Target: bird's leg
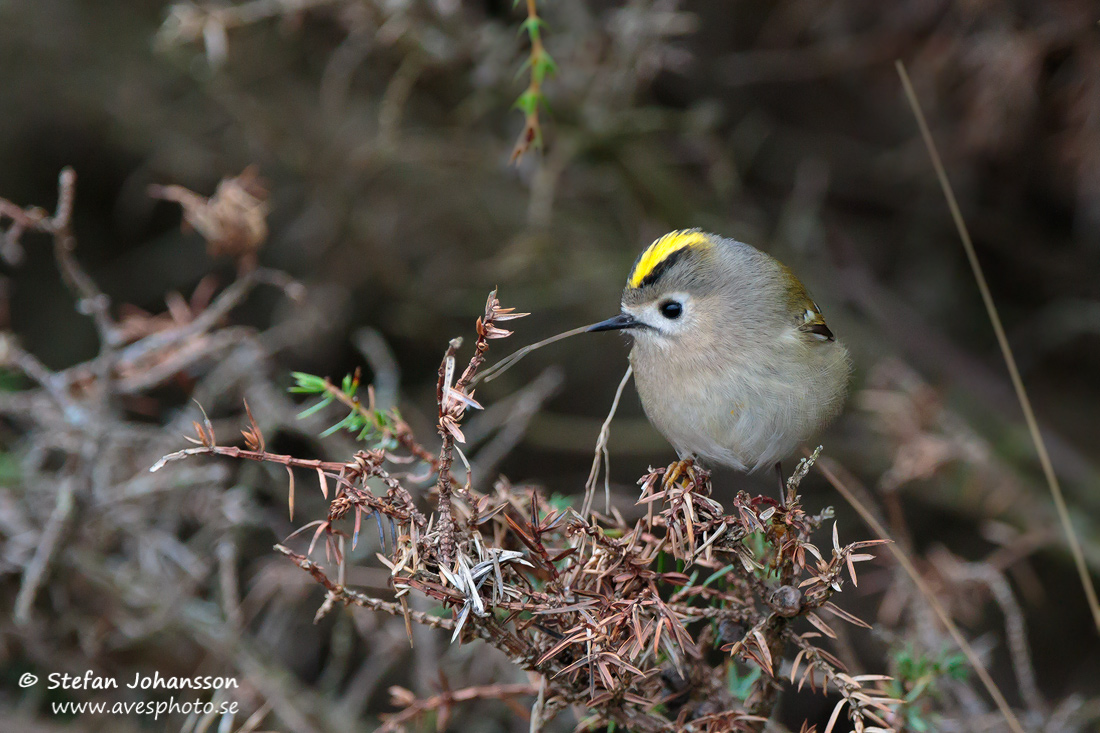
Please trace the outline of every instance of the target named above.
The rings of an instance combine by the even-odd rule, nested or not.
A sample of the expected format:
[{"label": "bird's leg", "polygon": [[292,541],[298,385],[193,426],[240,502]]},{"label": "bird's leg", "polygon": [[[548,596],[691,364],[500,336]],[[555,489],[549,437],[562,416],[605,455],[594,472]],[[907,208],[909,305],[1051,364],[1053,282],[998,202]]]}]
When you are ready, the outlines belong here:
[{"label": "bird's leg", "polygon": [[781,461],[777,461],[774,465],[774,469],[778,479],[780,499],[780,506],[786,507],[786,487],[782,468]]}]

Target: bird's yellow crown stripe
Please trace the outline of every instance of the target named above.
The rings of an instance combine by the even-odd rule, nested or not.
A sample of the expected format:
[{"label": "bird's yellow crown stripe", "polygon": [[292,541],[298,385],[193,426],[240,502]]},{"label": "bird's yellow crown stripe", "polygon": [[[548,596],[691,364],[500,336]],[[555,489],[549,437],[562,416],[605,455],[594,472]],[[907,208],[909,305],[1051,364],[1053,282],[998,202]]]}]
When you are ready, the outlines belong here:
[{"label": "bird's yellow crown stripe", "polygon": [[639,258],[630,275],[628,281],[629,287],[638,288],[654,270],[672,254],[686,248],[698,246],[710,246],[712,242],[708,235],[699,230],[681,230],[671,232],[653,242],[643,253]]}]

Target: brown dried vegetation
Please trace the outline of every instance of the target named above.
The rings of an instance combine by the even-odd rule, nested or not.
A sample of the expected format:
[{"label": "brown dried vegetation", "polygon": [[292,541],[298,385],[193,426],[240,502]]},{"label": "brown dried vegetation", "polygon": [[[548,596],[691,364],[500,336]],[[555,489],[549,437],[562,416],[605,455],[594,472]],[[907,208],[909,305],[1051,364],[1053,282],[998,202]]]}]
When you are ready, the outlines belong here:
[{"label": "brown dried vegetation", "polygon": [[[179,462],[204,455],[241,459],[284,469],[290,520],[303,502],[302,481],[327,504],[327,513],[293,529],[275,549],[325,590],[315,624],[341,606],[356,606],[397,617],[410,644],[418,638],[417,625],[449,632],[452,645],[479,640],[498,650],[530,680],[453,688],[441,671],[436,691],[423,694],[395,685],[381,731],[404,730],[433,715],[439,730],[475,701],[497,700],[529,716],[536,731],[571,708],[587,729],[613,725],[636,731],[762,731],[774,715],[783,688],[827,692],[837,698],[824,730],[899,731],[928,715],[927,700],[912,696],[934,682],[902,669],[901,679],[855,670],[845,625],[871,629],[835,598],[883,539],[842,543],[830,508],[811,515],[798,491],[819,453],[801,461],[780,500],[739,492],[724,506],[713,497],[709,473],[688,461],[650,470],[640,479],[633,520],[616,510],[582,512],[533,488],[493,475],[486,492],[465,454],[467,412],[483,409],[472,389],[492,341],[512,335],[502,324],[527,315],[503,306],[492,292],[474,326],[473,352],[460,370],[461,338],[450,341],[436,375],[438,453],[421,443],[399,413],[378,409],[372,387],[360,402],[358,373],[341,384],[298,374],[325,405],[339,403],[350,412],[341,424],[373,442],[370,448],[332,438],[346,456],[325,460],[272,452],[260,422],[296,409],[254,376],[264,357],[264,340],[248,329],[223,325],[224,317],[257,283],[275,283],[296,298],[303,290],[280,273],[249,266],[229,288],[196,296],[185,313],[113,320],[109,301],[76,261],[68,222],[76,176],[66,169],[60,180],[60,205],[53,215],[0,200],[10,246],[21,246],[22,234],[50,234],[61,273],[100,330],[103,348],[94,360],[54,373],[7,336],[2,361],[33,380],[35,388],[5,395],[4,413],[24,424],[30,440],[66,455],[60,466],[34,450],[23,461],[24,474],[56,488],[55,504],[31,548],[6,547],[13,566],[23,568],[13,616],[25,637],[60,660],[70,651],[42,622],[60,616],[82,629],[93,613],[111,624],[90,645],[134,644],[160,629],[183,626],[214,656],[243,673],[258,721],[272,710],[283,720],[303,720],[295,705],[281,699],[277,673],[227,641],[227,629],[243,630],[258,601],[240,598],[234,565],[238,550],[224,532],[246,525],[256,507],[222,487],[228,475],[223,463]],[[936,445],[936,432],[960,429],[930,406],[906,415],[925,415],[916,424],[900,417],[889,383],[862,396],[899,444],[895,466],[882,477],[884,491],[935,470],[947,458],[920,445]],[[150,388],[185,380],[196,400],[217,403],[227,384],[243,385],[241,446],[220,443],[214,420],[189,408],[166,428],[141,428],[126,417]],[[1036,686],[1019,606],[994,562],[964,564],[941,552],[932,558],[950,589],[986,588],[1004,610],[1021,691],[1032,711],[1046,707]],[[157,568],[150,574],[107,559],[130,525],[116,511],[129,504],[140,507],[131,520],[145,527],[168,521],[173,531],[156,533]],[[173,603],[194,593],[212,568],[166,569],[167,557],[191,557],[218,533],[216,581],[227,626],[208,619],[191,602]],[[377,561],[389,594],[372,594],[350,587],[364,530],[377,529]],[[85,583],[105,590],[106,610],[65,600]],[[196,446],[164,454],[174,432],[189,422]],[[80,542],[79,560],[66,554],[67,575],[53,576],[63,542]],[[892,586],[893,603],[923,604],[899,577]],[[207,532],[185,543],[181,524],[194,516]],[[900,612],[885,604],[879,618],[891,627],[905,627]],[[250,596],[288,587],[282,579],[253,587]],[[906,537],[899,509],[888,504],[899,535]],[[590,478],[583,506],[591,506],[596,481]],[[32,521],[10,513],[6,524]]]},{"label": "brown dried vegetation", "polygon": [[[975,230],[983,261],[999,263],[993,286],[1028,317],[1012,335],[1028,379],[1043,381],[1043,362],[1067,361],[1087,375],[1089,351],[1065,349],[1096,330],[1097,122],[1095,10],[1088,4],[812,3],[527,3],[501,18],[472,3],[330,0],[173,3],[159,35],[162,56],[137,75],[129,45],[107,88],[70,64],[73,39],[53,4],[7,33],[31,109],[57,89],[82,89],[111,110],[108,138],[132,141],[145,173],[112,204],[132,213],[150,180],[204,182],[259,159],[284,216],[265,255],[321,282],[315,292],[255,263],[268,234],[266,187],[248,170],[201,194],[170,185],[149,192],[178,203],[212,256],[236,260],[238,278],[224,289],[209,275],[187,296],[169,292],[164,310],[115,302],[77,261],[73,229],[74,173],[65,171],[53,213],[0,199],[1,256],[8,265],[45,240],[75,302],[97,327],[99,354],[62,369],[4,332],[0,360],[17,389],[0,393],[5,460],[18,468],[0,492],[0,566],[5,576],[4,671],[223,673],[239,678],[243,717],[217,726],[313,733],[381,724],[385,730],[522,728],[555,729],[844,731],[858,726],[947,733],[1005,729],[1006,719],[967,671],[932,604],[963,625],[1029,732],[1089,731],[1098,717],[1092,633],[1076,622],[1077,586],[1059,573],[1060,536],[1016,426],[1018,407],[980,347],[989,329],[956,262],[938,192],[897,88],[892,61],[907,58]],[[578,512],[549,492],[505,479],[496,469],[559,381],[550,373],[493,402],[471,392],[486,348],[508,315],[491,302],[476,327],[474,355],[455,342],[439,367],[430,419],[417,420],[418,393],[397,394],[396,381],[366,353],[377,389],[323,382],[322,391],[371,428],[369,446],[338,432],[319,442],[323,413],[298,421],[276,354],[291,344],[311,353],[323,328],[347,325],[306,301],[261,333],[228,318],[263,283],[296,298],[315,297],[335,270],[372,291],[370,322],[421,347],[439,345],[469,295],[503,282],[548,319],[584,321],[611,302],[577,293],[612,292],[637,243],[686,220],[713,221],[783,257],[800,256],[850,312],[845,341],[875,345],[859,358],[869,377],[817,466],[832,483],[864,501],[898,549],[921,583],[883,562],[859,573],[862,530],[799,498],[800,477],[782,502],[714,487],[699,467],[674,464],[643,475],[639,494],[605,483],[617,510]],[[1075,519],[1091,537],[1095,481],[1089,413],[1069,388],[1044,394],[1053,460],[1075,488]],[[33,690],[20,697],[12,726],[39,725],[47,705]],[[192,429],[198,445],[175,455],[215,454],[147,471]],[[515,36],[517,23],[548,14],[547,47]],[[523,466],[559,488],[573,469],[553,459]],[[136,730],[140,723],[84,717],[71,723],[79,730]],[[417,304],[409,316],[372,310],[383,301]],[[518,130],[519,173],[502,165]],[[505,111],[525,83],[531,95],[509,119]],[[169,722],[188,731],[211,729],[210,719]],[[945,390],[952,384],[980,403],[974,407]],[[90,105],[71,115],[83,129]],[[870,488],[834,460],[841,455]]]},{"label": "brown dried vegetation", "polygon": [[[441,455],[429,465],[438,473],[430,518],[418,510],[410,492],[384,465],[404,465],[428,453],[408,438],[401,451],[360,450],[347,463],[307,460],[265,452],[263,436],[252,415],[243,433],[246,449],[218,445],[212,426],[195,423],[198,446],[165,456],[152,470],[188,456],[212,454],[285,465],[290,475],[290,511],[294,506],[294,468],[315,472],[318,491],[329,501],[328,517],[305,524],[293,534],[312,533],[304,554],[277,547],[327,589],[318,621],[339,601],[404,616],[408,630],[414,622],[452,630],[452,642],[478,637],[504,652],[519,667],[542,676],[539,715],[545,720],[571,704],[589,709],[588,726],[613,722],[635,731],[703,731],[760,730],[776,703],[781,663],[786,649],[798,650],[789,674],[791,684],[837,689],[858,730],[891,730],[891,699],[878,686],[882,675],[851,676],[835,656],[816,645],[817,638],[837,636],[821,614],[869,629],[868,625],[830,601],[846,580],[857,583],[855,564],[874,557],[859,550],[882,543],[882,539],[841,545],[834,523],[831,547],[825,554],[809,541],[827,515],[807,516],[796,490],[813,461],[806,459],[789,482],[785,502],[739,493],[729,513],[711,497],[709,474],[690,463],[676,463],[642,477],[640,503],[650,511],[631,525],[619,514],[583,516],[570,507],[551,509],[537,490],[515,490],[502,478],[488,495],[473,490],[450,473],[454,455],[465,440],[460,425],[466,409],[481,407],[466,389],[484,360],[489,341],[511,335],[497,324],[524,315],[503,307],[492,292],[475,327],[474,355],[456,380],[455,359],[462,340],[452,340],[440,368],[437,395]],[[374,518],[396,603],[349,592],[311,557],[323,543],[325,564],[344,577],[348,539],[354,551],[362,528]],[[392,696],[407,712],[391,717],[382,730],[394,730],[415,712],[450,706],[464,698],[458,692],[421,702],[398,688]],[[764,672],[746,701],[734,700],[724,688],[729,665],[741,661]],[[453,612],[448,621],[410,612],[406,595],[419,592]],[[760,536],[769,550],[757,558],[744,540]],[[489,687],[479,697],[503,697],[517,692]],[[746,628],[741,639],[729,639],[717,629]],[[791,624],[803,616],[812,630],[798,632]],[[680,690],[669,690],[668,672],[681,680]],[[376,495],[367,482],[381,480],[385,495]],[[661,569],[674,560],[679,571]],[[714,648],[726,653],[715,661]]]}]

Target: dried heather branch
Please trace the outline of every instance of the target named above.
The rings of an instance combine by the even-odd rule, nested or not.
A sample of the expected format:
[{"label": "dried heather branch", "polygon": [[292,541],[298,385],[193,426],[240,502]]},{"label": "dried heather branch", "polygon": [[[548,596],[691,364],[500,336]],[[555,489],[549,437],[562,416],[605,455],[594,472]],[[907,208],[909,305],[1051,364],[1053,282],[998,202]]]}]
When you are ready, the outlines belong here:
[{"label": "dried heather branch", "polygon": [[[859,731],[876,731],[897,730],[901,721],[895,721],[895,707],[902,702],[890,696],[881,685],[891,679],[885,675],[860,675],[852,676],[841,670],[843,666],[834,656],[810,643],[811,634],[796,634],[788,632],[784,635],[801,650],[792,665],[790,679],[793,684],[801,668],[803,672],[798,688],[808,679],[812,687],[817,686],[812,674],[816,670],[822,674],[822,689],[831,686],[843,697],[836,706],[825,730],[832,731],[843,708],[848,707],[848,717]],[[864,687],[867,682],[874,683],[872,687]]]},{"label": "dried heather branch", "polygon": [[[440,517],[440,546],[442,563],[448,566],[452,565],[456,550],[455,533],[456,529],[451,503],[452,478],[450,474],[456,442],[465,443],[465,438],[459,426],[467,407],[482,409],[468,390],[479,368],[483,364],[490,340],[509,337],[512,332],[498,327],[497,323],[526,316],[528,313],[517,313],[511,308],[502,308],[494,290],[488,296],[483,315],[477,319],[475,326],[477,336],[472,357],[461,375],[455,380],[455,355],[461,344],[461,338],[451,340],[439,369],[437,385],[438,422],[437,427],[442,443],[436,468],[437,472],[438,509]],[[460,490],[469,505],[476,510],[477,505],[466,488]]]},{"label": "dried heather branch", "polygon": [[[791,620],[803,617],[823,634],[834,635],[822,613],[862,626],[862,622],[830,601],[847,575],[855,582],[854,564],[870,556],[858,551],[879,541],[841,545],[834,530],[832,556],[827,560],[809,538],[831,514],[807,515],[796,492],[809,462],[793,474],[785,504],[739,492],[728,510],[711,497],[710,474],[689,462],[678,462],[644,475],[639,503],[648,511],[631,526],[621,518],[550,507],[536,489],[519,491],[502,479],[488,496],[456,483],[450,468],[464,436],[461,423],[467,409],[481,407],[470,390],[491,339],[510,335],[495,323],[521,315],[502,308],[492,293],[478,322],[474,355],[459,375],[455,357],[460,343],[452,341],[438,370],[437,395],[441,449],[433,465],[437,468],[438,511],[425,518],[400,480],[382,468],[389,456],[384,449],[360,451],[348,462],[307,461],[265,452],[262,433],[251,417],[243,433],[246,449],[218,446],[210,424],[196,425],[198,446],[164,457],[154,469],[171,460],[204,453],[262,461],[317,473],[319,489],[329,500],[327,517],[304,524],[296,533],[313,533],[305,555],[279,549],[327,589],[318,618],[340,603],[360,605],[451,632],[453,642],[479,638],[507,654],[518,667],[538,674],[543,682],[524,687],[532,694],[540,689],[538,721],[569,705],[583,705],[593,713],[592,723],[613,723],[635,731],[760,731],[774,709],[782,684],[775,677],[792,641]],[[379,561],[389,569],[394,600],[364,597],[343,587],[345,522],[352,521],[351,541],[354,548],[364,522],[373,516],[379,529]],[[848,678],[828,652],[803,648],[814,633],[799,636],[797,663],[808,662],[811,686],[822,680],[845,690],[845,704],[853,720],[875,722],[877,695],[864,691],[861,678]],[[729,661],[715,666],[705,651],[717,645],[763,671],[739,701],[727,692],[724,680]],[[356,401],[354,377],[338,388],[322,379],[299,375],[300,389],[343,404],[364,422],[375,417],[369,395],[366,407]],[[390,720],[394,727],[432,709],[445,718],[459,698],[402,698],[406,709]],[[406,596],[414,591],[453,611],[448,620],[409,611]],[[339,564],[341,575],[334,582],[308,556],[324,536],[326,557]],[[370,491],[368,479],[383,483],[385,496]],[[685,682],[672,689],[669,675]],[[467,521],[454,521],[459,506]],[[409,431],[407,445],[419,445]],[[463,501],[452,506],[455,491]]]},{"label": "dried heather branch", "polygon": [[355,605],[387,613],[396,616],[403,616],[428,627],[449,630],[455,625],[452,620],[417,611],[410,610],[401,604],[377,599],[339,585],[332,581],[318,565],[302,555],[293,552],[281,544],[273,546],[275,550],[288,557],[299,567],[307,572],[328,591],[332,598],[346,605]]}]

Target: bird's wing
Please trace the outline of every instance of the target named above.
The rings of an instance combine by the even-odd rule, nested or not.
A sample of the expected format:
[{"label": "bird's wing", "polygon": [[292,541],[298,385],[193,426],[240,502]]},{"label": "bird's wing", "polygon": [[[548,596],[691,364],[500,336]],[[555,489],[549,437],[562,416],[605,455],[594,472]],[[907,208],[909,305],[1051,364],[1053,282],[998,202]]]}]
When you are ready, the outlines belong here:
[{"label": "bird's wing", "polygon": [[804,310],[801,316],[801,323],[797,326],[800,331],[820,340],[825,341],[834,341],[835,337],[833,333],[827,325],[816,303],[812,300],[808,299],[807,306]]}]

